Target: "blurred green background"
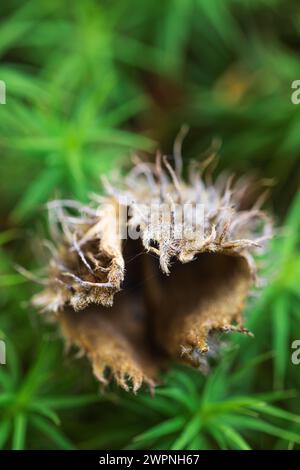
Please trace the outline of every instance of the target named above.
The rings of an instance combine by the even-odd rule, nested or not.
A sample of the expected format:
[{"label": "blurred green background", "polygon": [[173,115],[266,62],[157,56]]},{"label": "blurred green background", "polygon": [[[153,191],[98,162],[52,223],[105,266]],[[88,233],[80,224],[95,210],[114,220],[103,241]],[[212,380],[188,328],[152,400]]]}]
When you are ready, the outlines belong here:
[{"label": "blurred green background", "polygon": [[[7,343],[7,365],[0,365],[0,447],[10,449],[105,449],[109,448],[180,449],[291,449],[300,447],[300,366],[291,364],[292,341],[300,338],[300,190],[300,106],[291,104],[292,82],[300,78],[300,8],[297,0],[228,0],[104,1],[12,0],[1,4],[0,43],[0,79],[5,81],[7,89],[6,104],[0,106],[1,231],[0,236],[0,337]],[[191,127],[183,147],[185,159],[201,157],[214,138],[222,139],[218,171],[225,169],[238,173],[255,172],[260,178],[274,178],[275,184],[268,204],[280,229],[264,264],[268,282],[262,291],[249,301],[247,326],[255,333],[255,339],[233,337],[207,379],[186,367],[173,366],[152,399],[146,389],[134,397],[120,391],[113,385],[102,395],[86,360],[66,354],[55,325],[48,325],[30,306],[29,299],[38,288],[15,271],[16,262],[34,271],[41,263],[37,240],[46,230],[45,202],[52,197],[68,197],[85,200],[91,191],[101,191],[99,174],[108,174],[121,165],[128,166],[131,152],[135,150],[152,151],[159,147],[170,154],[174,139],[183,122]]]}]

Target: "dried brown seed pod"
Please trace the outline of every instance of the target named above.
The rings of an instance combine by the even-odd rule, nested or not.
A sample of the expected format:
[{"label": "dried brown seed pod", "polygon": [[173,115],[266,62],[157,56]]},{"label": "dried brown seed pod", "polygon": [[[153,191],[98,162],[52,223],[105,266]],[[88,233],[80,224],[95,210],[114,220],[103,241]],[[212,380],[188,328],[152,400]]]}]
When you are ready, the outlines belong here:
[{"label": "dried brown seed pod", "polygon": [[[254,183],[250,180],[238,180],[234,185],[233,180],[222,175],[213,183],[209,170],[211,159],[197,166],[192,166],[188,183],[181,178],[180,144],[177,140],[174,151],[175,167],[173,168],[166,157],[157,156],[155,164],[137,160],[130,173],[116,184],[106,184],[106,195],[87,207],[70,201],[55,201],[50,204],[51,229],[55,243],[48,269],[47,286],[33,300],[34,304],[43,310],[55,313],[68,342],[75,344],[86,352],[92,363],[95,374],[100,381],[106,381],[104,371],[108,368],[122,387],[128,390],[128,381],[132,382],[135,392],[144,381],[152,387],[159,369],[167,357],[184,361],[204,370],[213,334],[218,331],[237,331],[249,334],[243,325],[242,314],[247,296],[257,277],[253,250],[264,250],[266,240],[272,236],[272,221],[260,208],[261,200],[249,206],[249,187]],[[77,216],[71,215],[68,210],[70,206],[78,212]],[[130,238],[124,241],[124,232]]]}]

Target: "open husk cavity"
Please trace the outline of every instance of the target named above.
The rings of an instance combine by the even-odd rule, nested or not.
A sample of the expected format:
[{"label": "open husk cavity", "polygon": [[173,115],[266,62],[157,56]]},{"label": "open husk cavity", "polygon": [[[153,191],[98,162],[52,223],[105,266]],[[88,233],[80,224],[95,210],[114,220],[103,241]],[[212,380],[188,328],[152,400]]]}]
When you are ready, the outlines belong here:
[{"label": "open husk cavity", "polygon": [[256,264],[253,255],[256,250],[263,251],[272,233],[272,223],[261,208],[263,197],[252,200],[257,188],[251,178],[235,179],[222,174],[214,181],[211,176],[212,158],[190,165],[188,178],[183,179],[180,143],[176,143],[172,159],[157,154],[154,164],[136,158],[130,172],[112,182],[105,181],[105,195],[92,195],[89,206],[68,200],[52,201],[49,205],[50,228],[52,240],[46,242],[51,254],[47,267],[43,290],[34,297],[33,304],[43,312],[50,312],[59,323],[67,343],[78,346],[90,359],[94,373],[100,382],[107,383],[112,376],[123,389],[136,391],[144,382],[152,388],[157,381],[158,373],[170,359],[182,361],[200,369],[205,372],[208,367],[208,358],[216,352],[218,333],[232,331],[250,334],[243,324],[243,310],[250,290],[257,281]]}]

